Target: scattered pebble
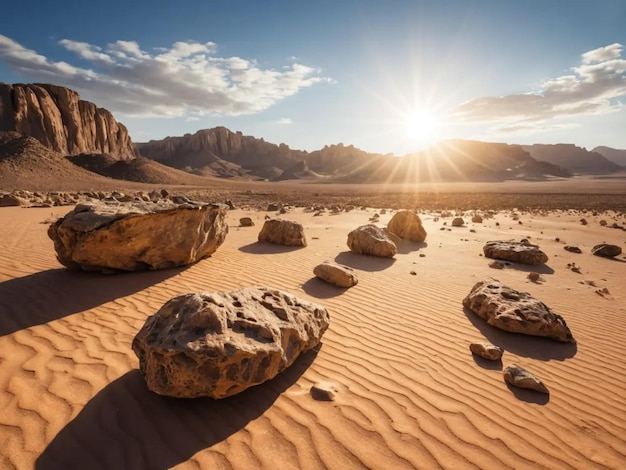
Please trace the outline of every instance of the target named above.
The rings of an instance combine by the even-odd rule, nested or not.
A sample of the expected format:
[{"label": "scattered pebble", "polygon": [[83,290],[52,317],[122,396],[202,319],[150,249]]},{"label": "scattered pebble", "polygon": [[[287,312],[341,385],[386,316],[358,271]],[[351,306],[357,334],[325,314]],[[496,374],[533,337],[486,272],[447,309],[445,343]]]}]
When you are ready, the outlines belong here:
[{"label": "scattered pebble", "polygon": [[311,386],[310,393],[314,400],[321,401],[335,401],[338,390],[337,385],[331,382],[319,382]]}]

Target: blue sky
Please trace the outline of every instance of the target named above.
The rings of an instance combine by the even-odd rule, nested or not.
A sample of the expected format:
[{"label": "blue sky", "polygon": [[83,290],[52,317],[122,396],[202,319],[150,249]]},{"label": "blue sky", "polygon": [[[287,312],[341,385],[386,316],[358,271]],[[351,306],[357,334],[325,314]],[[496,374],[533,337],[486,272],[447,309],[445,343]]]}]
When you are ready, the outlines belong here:
[{"label": "blue sky", "polygon": [[0,82],[50,82],[76,89],[82,97],[110,110],[128,127],[135,142],[192,132],[221,125],[297,149],[314,150],[340,141],[372,152],[405,154],[444,138],[463,138],[512,143],[572,143],[589,148],[600,145],[626,149],[626,26],[626,0],[523,0],[438,0],[230,1],[110,1],[104,2],[40,0],[3,5],[0,21]]}]

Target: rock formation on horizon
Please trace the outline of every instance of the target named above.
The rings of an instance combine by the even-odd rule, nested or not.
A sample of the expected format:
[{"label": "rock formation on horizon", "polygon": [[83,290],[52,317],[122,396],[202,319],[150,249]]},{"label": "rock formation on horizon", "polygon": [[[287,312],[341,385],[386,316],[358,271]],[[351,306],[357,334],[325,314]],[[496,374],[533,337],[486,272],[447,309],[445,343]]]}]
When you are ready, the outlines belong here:
[{"label": "rock formation on horizon", "polygon": [[[592,152],[598,153],[607,159],[623,167],[626,167],[626,149],[617,149],[605,146],[599,146],[592,149]],[[626,168],[623,169],[626,170]]]},{"label": "rock formation on horizon", "polygon": [[527,151],[536,159],[566,168],[574,173],[583,174],[604,174],[617,172],[624,170],[618,164],[605,158],[602,154],[595,151],[590,151],[572,144],[556,144],[552,145],[540,144],[522,146]]},{"label": "rock formation on horizon", "polygon": [[76,155],[84,153],[100,153],[107,154],[117,159],[128,159],[137,157],[138,153],[134,147],[126,127],[116,121],[111,112],[87,101],[81,100],[77,92],[67,88],[50,84],[12,84],[0,83],[0,131],[14,131],[25,136],[34,137],[45,146],[63,155]]}]

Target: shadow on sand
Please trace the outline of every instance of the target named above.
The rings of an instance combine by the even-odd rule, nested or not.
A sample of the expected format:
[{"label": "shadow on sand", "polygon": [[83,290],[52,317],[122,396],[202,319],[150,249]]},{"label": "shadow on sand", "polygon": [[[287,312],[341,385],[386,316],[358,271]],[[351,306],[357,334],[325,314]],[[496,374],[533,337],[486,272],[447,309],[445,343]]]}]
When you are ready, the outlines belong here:
[{"label": "shadow on sand", "polygon": [[286,253],[306,248],[301,246],[287,246],[270,243],[262,242],[255,242],[241,247],[240,246],[239,250],[245,253],[252,254],[275,254]]},{"label": "shadow on sand", "polygon": [[517,355],[545,361],[554,360],[564,360],[574,357],[577,351],[577,345],[572,343],[562,343],[547,338],[507,332],[491,326],[485,321],[464,306],[463,311],[471,323],[493,344],[507,351]]},{"label": "shadow on sand", "polygon": [[490,360],[486,359],[475,354],[472,354],[473,359],[478,366],[484,369],[493,370],[503,370],[503,364],[501,359],[497,360],[498,361]]},{"label": "shadow on sand", "polygon": [[419,251],[419,250],[427,247],[429,245],[425,242],[414,242],[409,240],[401,239],[394,242],[397,247],[397,254],[408,254],[412,252]]},{"label": "shadow on sand", "polygon": [[[524,272],[535,272],[548,275],[554,274],[555,270],[547,265],[528,265],[506,261],[502,261],[506,263],[507,269],[513,269]],[[493,260],[489,258],[486,259],[492,262]]]},{"label": "shadow on sand", "polygon": [[549,394],[542,393],[532,390],[519,388],[507,383],[506,384],[508,388],[515,396],[519,400],[527,402],[541,405],[545,405],[549,402],[550,398]]},{"label": "shadow on sand", "polygon": [[29,327],[42,324],[101,305],[115,299],[126,296],[158,283],[183,271],[183,267],[173,269],[104,275],[103,274],[57,269],[45,271],[0,283],[0,337]]},{"label": "shadow on sand", "polygon": [[307,281],[301,286],[304,291],[308,294],[314,297],[321,298],[330,298],[335,297],[341,295],[346,292],[348,288],[341,287],[330,284],[316,277],[313,277]]},{"label": "shadow on sand", "polygon": [[395,259],[391,258],[372,256],[354,253],[350,251],[344,251],[337,255],[334,260],[335,262],[352,268],[370,272],[381,271],[389,267],[394,264]]},{"label": "shadow on sand", "polygon": [[39,470],[105,468],[167,469],[186,461],[199,451],[210,447],[226,439],[263,414],[285,390],[295,383],[313,362],[319,350],[319,348],[304,353],[286,370],[272,380],[251,388],[235,396],[220,400],[206,398],[188,399],[177,399],[160,396],[149,391],[139,371],[134,369],[111,383],[90,400],[76,418],[64,427],[38,458],[35,468]]}]

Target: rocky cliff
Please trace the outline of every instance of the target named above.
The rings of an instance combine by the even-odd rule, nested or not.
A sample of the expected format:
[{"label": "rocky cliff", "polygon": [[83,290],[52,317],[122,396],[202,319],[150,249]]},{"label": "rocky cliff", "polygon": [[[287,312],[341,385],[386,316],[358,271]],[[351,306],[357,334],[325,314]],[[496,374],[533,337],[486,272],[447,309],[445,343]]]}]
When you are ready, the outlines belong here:
[{"label": "rocky cliff", "polygon": [[[240,169],[246,170],[251,174],[266,178],[280,175],[282,171],[303,158],[306,152],[293,150],[284,144],[276,145],[255,137],[245,136],[240,132],[233,132],[223,126],[210,129],[200,130],[194,134],[186,134],[181,137],[168,137],[161,140],[135,144],[142,155],[173,167],[194,171],[214,168],[217,176],[220,171],[225,171],[229,167],[232,171],[232,176],[239,176]],[[237,165],[234,167],[226,165],[225,162]],[[223,173],[218,176],[229,176]]]},{"label": "rocky cliff", "polygon": [[48,84],[10,84],[0,83],[0,131],[14,131],[26,136],[34,137],[47,147],[64,155],[75,155],[83,153],[106,153],[117,159],[133,158],[138,155],[124,125],[118,123],[110,112],[90,102],[81,100],[76,92],[67,88]]},{"label": "rocky cliff", "polygon": [[542,160],[555,165],[566,168],[575,173],[582,174],[606,174],[621,171],[622,169],[619,165],[609,160],[599,153],[594,151],[589,151],[584,148],[578,147],[572,144],[556,144],[552,145],[540,144],[523,146],[524,150],[528,151],[532,157],[538,160]]},{"label": "rocky cliff", "polygon": [[626,167],[626,149],[617,149],[605,146],[597,146],[592,151],[600,154],[607,159],[623,167]]}]

